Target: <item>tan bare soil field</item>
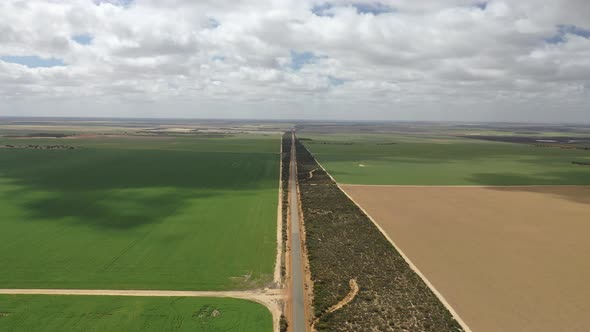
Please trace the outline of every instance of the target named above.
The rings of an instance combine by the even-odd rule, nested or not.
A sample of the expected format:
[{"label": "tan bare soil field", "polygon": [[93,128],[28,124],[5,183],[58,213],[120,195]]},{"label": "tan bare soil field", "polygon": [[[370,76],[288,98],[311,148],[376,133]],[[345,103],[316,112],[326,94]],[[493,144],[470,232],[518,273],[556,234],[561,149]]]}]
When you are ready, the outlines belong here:
[{"label": "tan bare soil field", "polygon": [[516,187],[424,187],[343,185],[343,189],[378,223],[391,239],[408,257],[450,304],[474,332],[519,332],[590,331],[590,186]]}]

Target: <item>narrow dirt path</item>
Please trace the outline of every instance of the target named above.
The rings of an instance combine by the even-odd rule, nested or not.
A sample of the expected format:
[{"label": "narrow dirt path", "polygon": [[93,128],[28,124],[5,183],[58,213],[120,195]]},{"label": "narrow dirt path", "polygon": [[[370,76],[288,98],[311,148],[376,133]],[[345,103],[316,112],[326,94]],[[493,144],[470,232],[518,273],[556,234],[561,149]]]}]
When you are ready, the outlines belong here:
[{"label": "narrow dirt path", "polygon": [[334,305],[332,306],[321,316],[315,319],[312,325],[312,331],[315,331],[315,325],[320,319],[326,315],[336,311],[342,308],[349,303],[355,298],[359,291],[359,287],[355,279],[350,279],[349,282],[350,290],[348,294],[344,298]]},{"label": "narrow dirt path", "polygon": [[319,169],[316,168],[312,170],[311,170],[308,175],[308,180],[313,178],[313,173]]},{"label": "narrow dirt path", "polygon": [[[338,186],[355,187],[387,187],[410,188],[561,188],[559,187],[567,188],[584,186],[588,185],[564,185],[560,184],[550,185],[409,185],[387,184],[355,184],[337,183]],[[335,180],[330,176],[335,182]]]}]

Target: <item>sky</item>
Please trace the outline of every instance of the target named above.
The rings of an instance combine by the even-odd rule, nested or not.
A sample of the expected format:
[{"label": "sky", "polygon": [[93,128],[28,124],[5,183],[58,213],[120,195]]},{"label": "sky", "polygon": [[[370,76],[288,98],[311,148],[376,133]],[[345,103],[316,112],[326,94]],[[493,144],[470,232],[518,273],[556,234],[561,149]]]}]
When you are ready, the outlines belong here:
[{"label": "sky", "polygon": [[589,123],[590,119],[590,0],[385,0],[381,1],[259,0],[242,1],[238,0],[1,0],[0,5],[0,116],[48,116],[229,118],[363,120],[493,121]]}]

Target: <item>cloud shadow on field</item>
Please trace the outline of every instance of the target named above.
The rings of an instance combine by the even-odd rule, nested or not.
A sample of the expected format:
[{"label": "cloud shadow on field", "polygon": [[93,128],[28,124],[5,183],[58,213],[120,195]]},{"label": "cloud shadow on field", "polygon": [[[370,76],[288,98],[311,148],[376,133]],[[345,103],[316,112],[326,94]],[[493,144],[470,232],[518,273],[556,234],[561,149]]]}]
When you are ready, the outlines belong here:
[{"label": "cloud shadow on field", "polygon": [[273,168],[278,165],[277,156],[269,154],[240,154],[201,152],[195,153],[183,151],[83,149],[68,151],[34,151],[30,150],[12,151],[0,151],[0,199],[9,207],[16,207],[26,215],[24,222],[45,221],[68,222],[106,229],[129,229],[161,221],[177,213],[189,201],[193,204],[198,204],[199,200],[226,194],[231,191],[233,195],[247,195],[256,190],[275,190],[278,185],[278,171]]},{"label": "cloud shadow on field", "polygon": [[111,192],[102,191],[94,192],[62,192],[54,193],[42,199],[36,199],[24,202],[24,207],[30,214],[30,220],[60,220],[65,218],[75,223],[108,229],[130,229],[143,225],[161,221],[167,217],[173,215],[189,199],[196,199],[209,197],[214,195],[184,191],[180,191],[176,193],[165,193],[148,197],[139,197],[142,190],[136,190],[133,196],[114,201]]},{"label": "cloud shadow on field", "polygon": [[470,176],[470,180],[483,186],[493,183],[496,185],[505,185],[511,187],[490,187],[491,190],[504,191],[512,191],[533,192],[538,193],[540,189],[538,186],[554,187],[549,194],[558,196],[563,199],[582,204],[590,204],[590,185],[580,185],[576,188],[571,185],[567,188],[553,183],[567,183],[571,182],[571,178],[586,176],[587,177],[589,173],[579,172],[550,172],[531,175],[526,175],[510,173],[478,173]]}]

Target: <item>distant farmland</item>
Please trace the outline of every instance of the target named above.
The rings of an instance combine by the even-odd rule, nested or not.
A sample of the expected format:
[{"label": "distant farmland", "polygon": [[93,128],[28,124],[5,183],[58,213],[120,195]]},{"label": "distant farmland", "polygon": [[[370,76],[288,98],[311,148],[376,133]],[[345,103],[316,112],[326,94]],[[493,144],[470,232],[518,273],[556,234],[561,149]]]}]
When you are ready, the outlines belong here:
[{"label": "distant farmland", "polygon": [[[272,280],[276,246],[276,220],[279,167],[279,138],[250,135],[238,135],[230,138],[140,137],[134,136],[70,139],[66,138],[44,139],[0,139],[0,145],[13,145],[19,148],[0,148],[0,246],[0,284],[5,288],[82,288],[215,290],[257,288]],[[76,149],[43,149],[43,146],[69,145]],[[40,149],[27,148],[22,145],[40,145]]]},{"label": "distant farmland", "polygon": [[[589,323],[586,313],[590,294],[587,286],[590,270],[586,257],[590,249],[587,239],[590,196],[590,169],[586,165],[590,160],[590,152],[585,145],[573,144],[569,146],[540,143],[525,136],[500,136],[493,132],[489,133],[495,140],[514,141],[514,143],[459,137],[445,131],[435,132],[426,131],[419,134],[305,134],[302,141],[345,191],[375,222],[433,287],[472,331],[585,331]],[[336,268],[325,262],[321,269],[331,271]],[[324,189],[318,185],[309,189],[312,193]],[[320,249],[332,243],[322,238]],[[345,243],[347,237],[343,236],[335,244]],[[348,317],[333,315],[342,322]],[[363,241],[375,247],[377,241]],[[317,218],[330,218],[327,212]],[[310,232],[321,223],[315,221]],[[541,139],[549,134],[536,133]],[[320,168],[313,175],[323,174]],[[326,228],[336,222],[331,219]],[[361,238],[355,232],[353,239]]]},{"label": "distant farmland", "polygon": [[571,185],[590,184],[590,168],[572,162],[590,162],[590,151],[586,150],[564,149],[521,144],[490,142],[447,136],[438,136],[425,138],[400,135],[377,134],[373,135],[343,135],[302,135],[305,144],[327,170],[339,183],[356,184],[442,185],[517,185],[566,184]]},{"label": "distant farmland", "polygon": [[31,332],[62,331],[140,331],[153,332],[176,331],[238,331],[249,332],[272,331],[271,315],[265,307],[259,304],[237,299],[196,298],[126,297],[76,296],[58,296],[0,295],[0,331],[27,331]]}]

